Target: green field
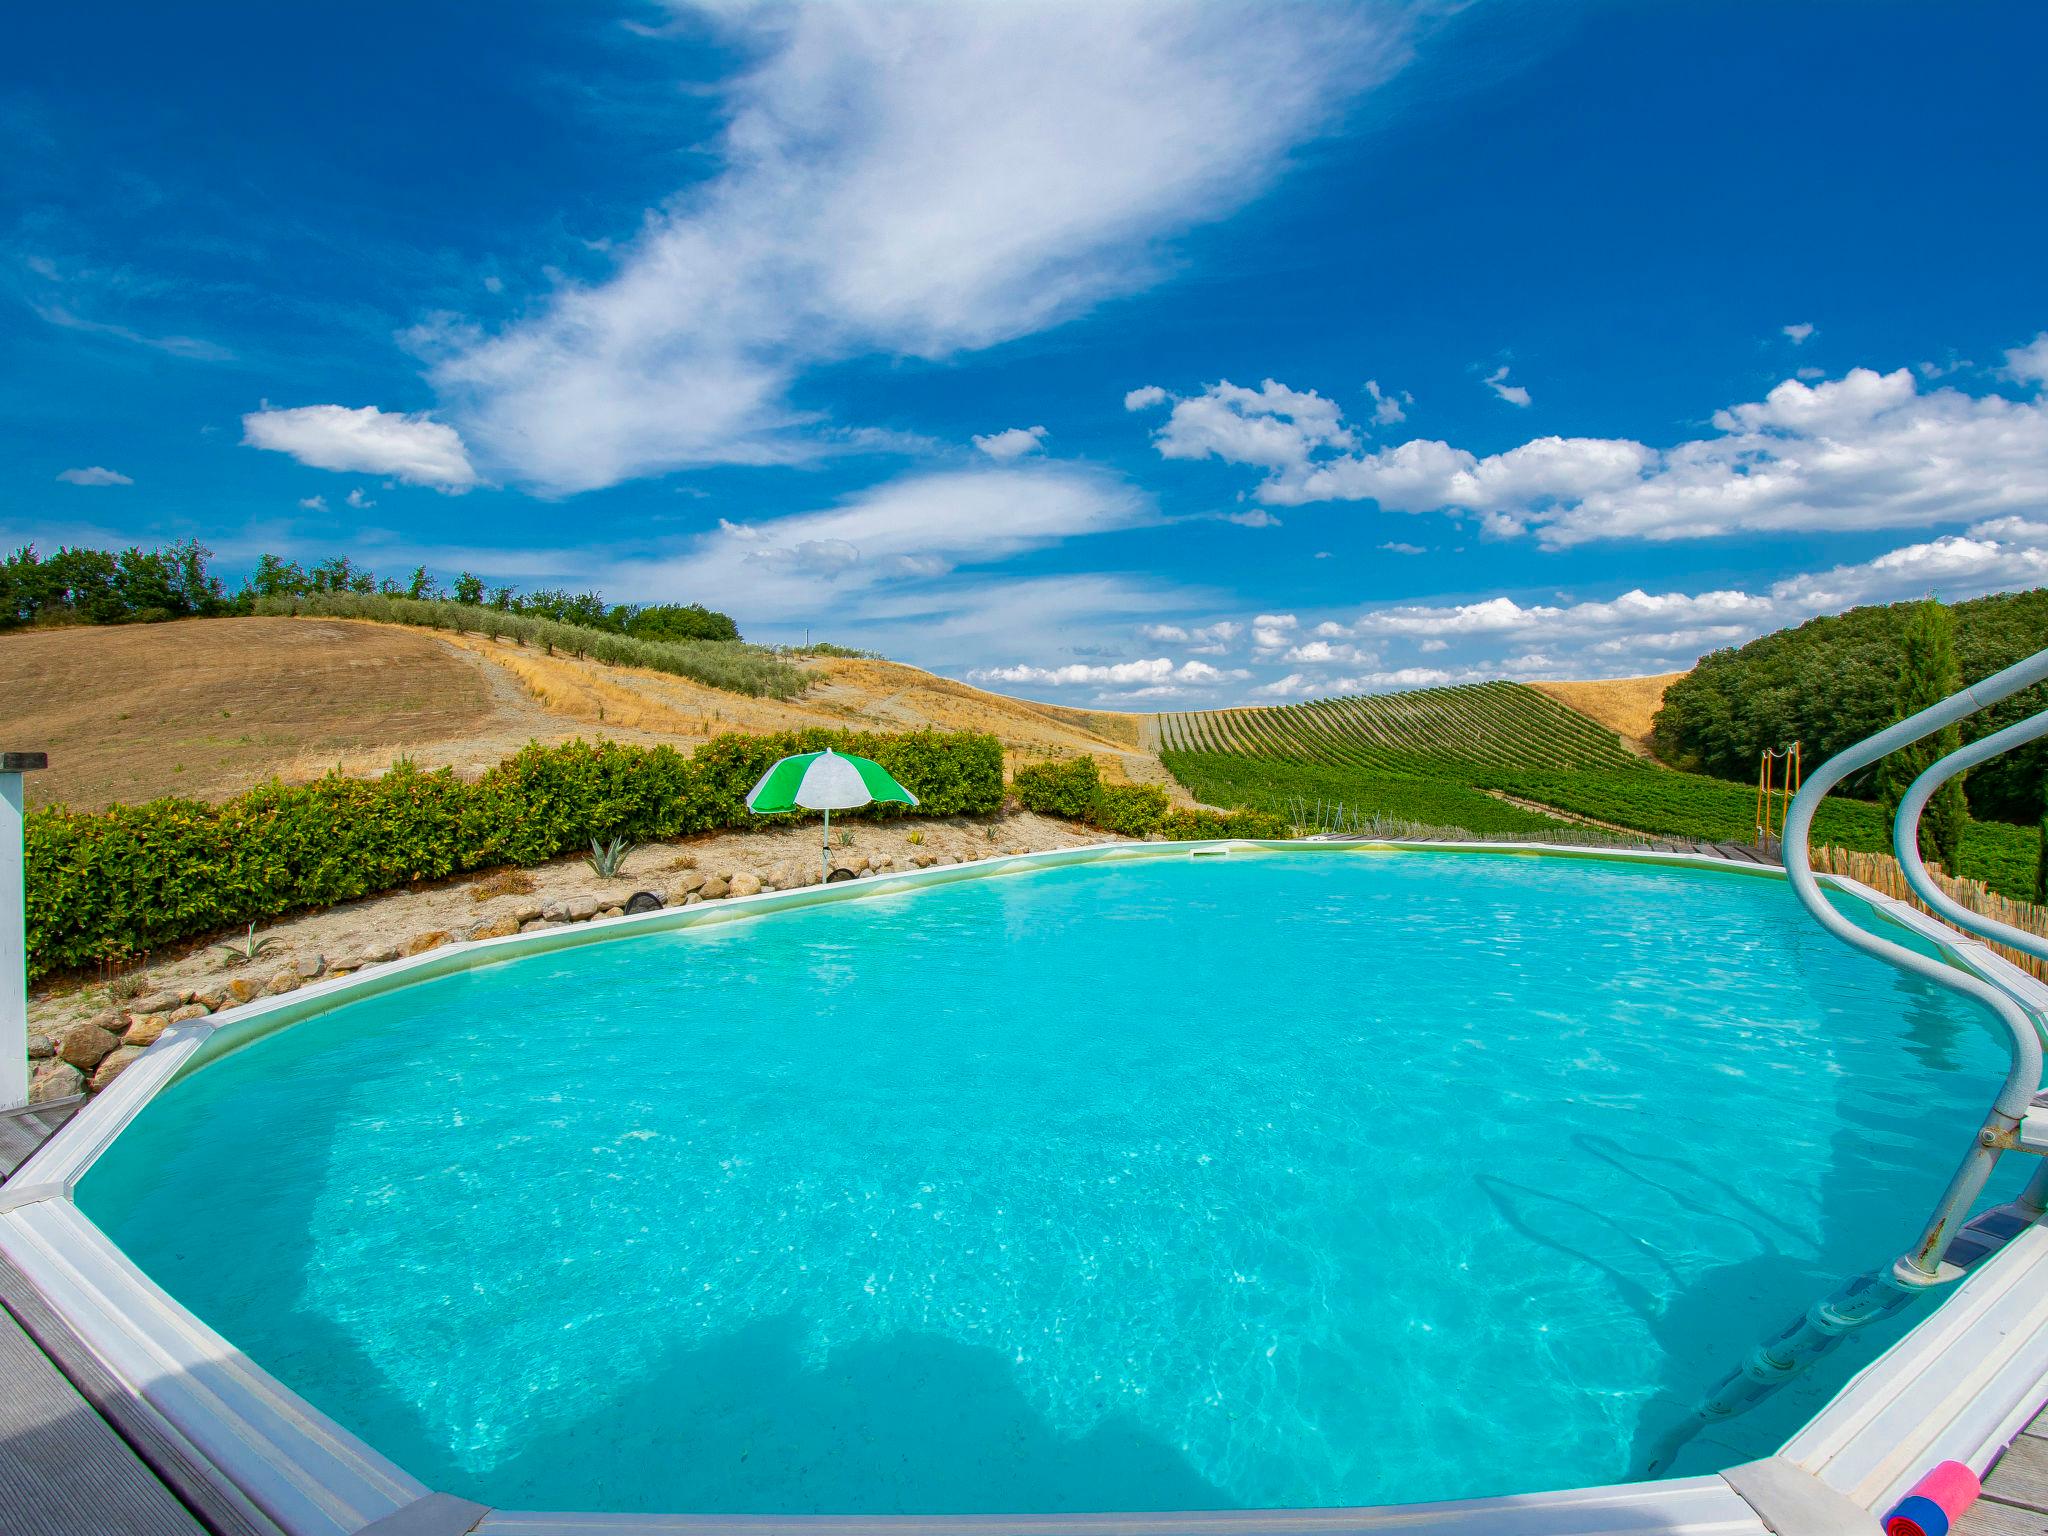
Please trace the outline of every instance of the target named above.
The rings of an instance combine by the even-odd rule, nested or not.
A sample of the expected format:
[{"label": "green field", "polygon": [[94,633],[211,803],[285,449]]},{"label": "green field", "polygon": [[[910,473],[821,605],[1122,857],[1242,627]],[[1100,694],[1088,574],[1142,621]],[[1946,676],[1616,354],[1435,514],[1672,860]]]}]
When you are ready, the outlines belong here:
[{"label": "green field", "polygon": [[[1330,817],[1340,805],[1346,818],[1378,816],[1488,835],[1558,835],[1570,823],[1502,800],[1501,795],[1645,834],[1717,842],[1755,841],[1755,790],[1745,785],[1664,768],[1632,755],[1613,734],[1537,691],[1518,684],[1497,683],[1394,695],[1161,717],[1162,760],[1176,779],[1207,804]],[[2039,846],[2035,830],[1996,822],[1973,822],[1965,839],[1963,873],[2022,900],[2031,896]],[[1864,851],[1882,851],[1889,846],[1882,811],[1874,803],[1830,797],[1816,817],[1815,841]]]}]

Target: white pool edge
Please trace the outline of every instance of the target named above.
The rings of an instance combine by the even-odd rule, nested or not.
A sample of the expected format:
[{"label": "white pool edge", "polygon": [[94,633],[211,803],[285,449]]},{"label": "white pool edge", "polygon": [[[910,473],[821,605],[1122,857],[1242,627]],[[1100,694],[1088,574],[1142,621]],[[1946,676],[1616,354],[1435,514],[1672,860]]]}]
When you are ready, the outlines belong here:
[{"label": "white pool edge", "polygon": [[[1782,870],[1705,855],[1535,843],[1220,842],[1110,843],[932,867],[447,946],[169,1030],[0,1189],[0,1249],[119,1382],[178,1432],[289,1536],[348,1536],[406,1509],[420,1533],[477,1531],[480,1536],[676,1536],[800,1529],[808,1536],[854,1536],[855,1531],[1084,1533],[1425,1531],[1446,1536],[1748,1536],[1772,1529],[1722,1475],[1450,1502],[1347,1509],[976,1517],[777,1517],[649,1516],[501,1511],[431,1500],[425,1485],[303,1401],[155,1285],[72,1203],[74,1187],[125,1126],[171,1081],[206,1061],[332,1007],[435,976],[641,932],[679,929],[1045,867],[1136,859],[1277,852],[1331,856],[1430,851],[1671,865],[1782,879]],[[1942,1306],[1848,1383],[1768,1464],[1769,1471],[1816,1484],[1873,1515],[1884,1511],[1931,1461],[1954,1457],[1983,1472],[2048,1397],[2048,1230],[2033,1228],[1977,1268]],[[2048,1009],[2048,988],[1974,939],[1843,876],[1819,879],[1870,904],[2038,1013]]]}]

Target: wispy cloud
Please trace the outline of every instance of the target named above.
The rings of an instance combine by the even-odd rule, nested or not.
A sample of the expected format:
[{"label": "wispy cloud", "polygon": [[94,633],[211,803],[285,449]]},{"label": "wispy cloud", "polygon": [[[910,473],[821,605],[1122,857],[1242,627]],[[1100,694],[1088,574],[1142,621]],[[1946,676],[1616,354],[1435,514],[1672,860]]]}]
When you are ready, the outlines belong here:
[{"label": "wispy cloud", "polygon": [[1026,428],[1010,428],[993,434],[973,436],[973,445],[991,459],[1003,462],[1039,452],[1043,447],[1047,432],[1042,425]]},{"label": "wispy cloud", "polygon": [[1525,387],[1508,382],[1509,367],[1502,365],[1485,378],[1484,382],[1499,399],[1518,407],[1528,407],[1531,403],[1531,394]]},{"label": "wispy cloud", "polygon": [[55,304],[32,305],[35,313],[47,323],[63,328],[150,348],[170,355],[195,361],[222,362],[234,360],[236,354],[227,348],[205,339],[182,335],[151,335],[125,325],[85,317],[64,306]]},{"label": "wispy cloud", "polygon": [[100,465],[80,468],[69,468],[59,472],[55,478],[59,481],[79,486],[129,486],[134,484],[133,478]]},{"label": "wispy cloud", "polygon": [[829,450],[789,391],[806,368],[868,353],[943,358],[1051,327],[1108,297],[1146,287],[1169,268],[1162,241],[1239,208],[1283,171],[1289,148],[1322,130],[1345,99],[1387,77],[1405,59],[1405,12],[1390,6],[1018,3],[999,5],[709,7],[708,15],[762,62],[729,88],[721,170],[653,214],[605,282],[561,286],[536,314],[494,334],[444,319],[415,334],[467,440],[511,477],[562,493],[691,464],[783,462]]}]

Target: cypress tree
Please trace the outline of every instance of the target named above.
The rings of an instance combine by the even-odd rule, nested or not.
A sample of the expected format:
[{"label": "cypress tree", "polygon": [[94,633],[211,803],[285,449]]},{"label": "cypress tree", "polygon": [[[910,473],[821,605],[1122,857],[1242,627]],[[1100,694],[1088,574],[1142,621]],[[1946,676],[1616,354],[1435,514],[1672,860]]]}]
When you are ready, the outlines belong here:
[{"label": "cypress tree", "polygon": [[[1955,649],[1953,616],[1948,608],[1935,600],[1915,604],[1905,615],[1900,637],[1894,720],[1902,720],[1950,696],[1964,685]],[[1959,874],[1964,830],[1969,818],[1961,774],[1944,783],[1928,803],[1920,823],[1919,845],[1922,858],[1952,874]],[[1960,726],[1952,725],[1931,736],[1891,754],[1879,767],[1878,788],[1888,819],[1895,816],[1901,799],[1913,780],[1932,763],[1962,746]]]}]

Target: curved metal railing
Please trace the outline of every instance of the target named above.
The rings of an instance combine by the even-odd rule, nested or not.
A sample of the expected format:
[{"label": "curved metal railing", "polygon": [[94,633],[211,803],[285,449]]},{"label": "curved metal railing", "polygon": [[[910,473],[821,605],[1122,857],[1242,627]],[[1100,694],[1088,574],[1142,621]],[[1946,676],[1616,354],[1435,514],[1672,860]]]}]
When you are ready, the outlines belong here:
[{"label": "curved metal railing", "polygon": [[[1802,906],[1830,933],[1858,950],[1986,1007],[2001,1024],[2009,1049],[2009,1068],[1981,1127],[1914,1244],[1885,1270],[1859,1275],[1813,1306],[1781,1334],[1756,1348],[1668,1440],[1650,1468],[1657,1469],[1704,1423],[1741,1413],[1833,1349],[1850,1332],[1898,1313],[1916,1296],[1961,1277],[1966,1267],[2042,1217],[2048,1201],[2048,1162],[2038,1169],[2019,1200],[1970,1221],[1968,1216],[2002,1153],[2023,1148],[2022,1128],[2040,1090],[2043,1065],[2042,1021],[1988,981],[1859,928],[1827,901],[1811,868],[1809,842],[1812,821],[1821,801],[1844,778],[2048,677],[2047,649],[1859,742],[1823,763],[1803,784],[1785,819],[1782,851],[1789,881]],[[2047,711],[1944,757],[1918,777],[1901,800],[1894,842],[1910,886],[1931,908],[1966,929],[2048,957],[2048,942],[1966,910],[1939,890],[1917,854],[1918,821],[1932,793],[1957,773],[2010,748],[2048,735]]]}]

